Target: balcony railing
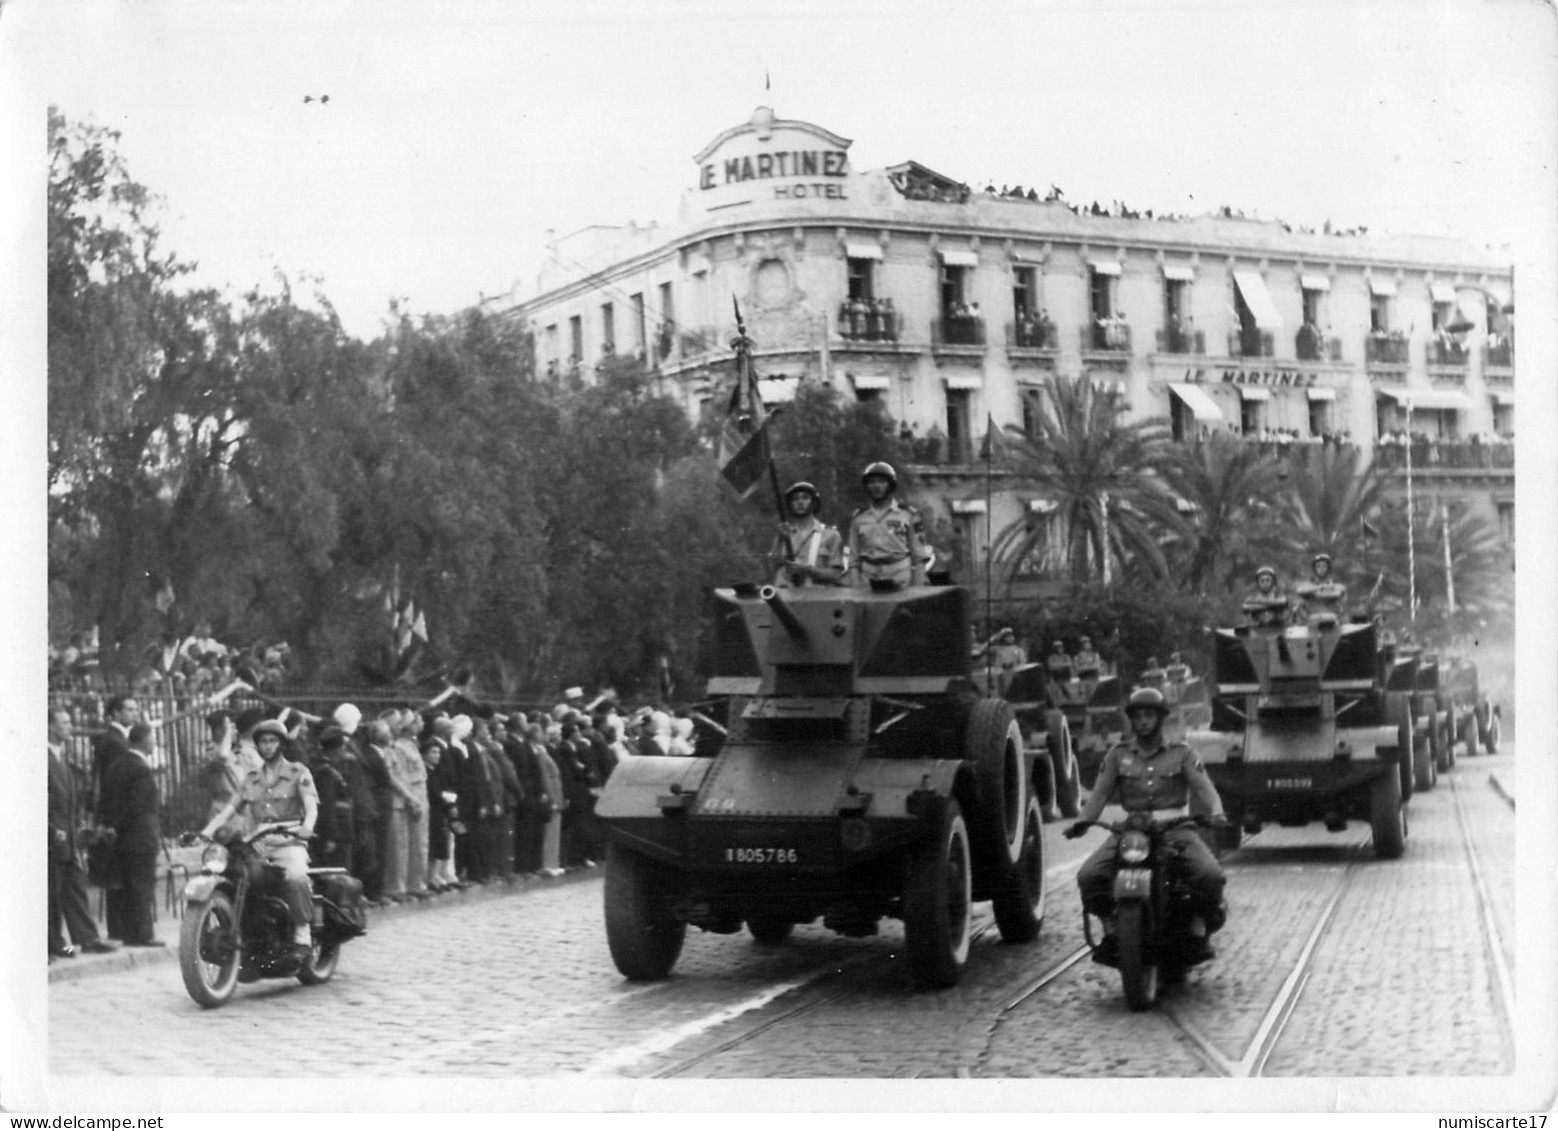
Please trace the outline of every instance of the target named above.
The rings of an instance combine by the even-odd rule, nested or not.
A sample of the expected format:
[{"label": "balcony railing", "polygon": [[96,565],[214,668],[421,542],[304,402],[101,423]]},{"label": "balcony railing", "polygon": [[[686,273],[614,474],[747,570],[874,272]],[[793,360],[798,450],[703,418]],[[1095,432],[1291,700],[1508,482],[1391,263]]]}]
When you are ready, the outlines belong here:
[{"label": "balcony railing", "polygon": [[1504,369],[1513,367],[1513,341],[1505,340],[1494,341],[1490,339],[1484,346],[1484,369]]},{"label": "balcony railing", "polygon": [[1228,357],[1269,358],[1274,356],[1274,341],[1272,332],[1255,329],[1248,331],[1235,331],[1230,333],[1228,339]]},{"label": "balcony railing", "polygon": [[839,309],[837,321],[839,337],[851,342],[898,342],[901,331],[901,316],[893,307],[890,299],[868,301],[860,300],[842,303]]},{"label": "balcony railing", "polygon": [[1377,469],[1388,471],[1404,471],[1407,464],[1407,451],[1410,446],[1413,473],[1440,470],[1514,469],[1514,442],[1505,440],[1486,442],[1463,440],[1422,441],[1410,444],[1389,442],[1383,436],[1375,445],[1374,460]]},{"label": "balcony railing", "polygon": [[1427,364],[1431,366],[1467,367],[1470,351],[1467,346],[1450,338],[1437,338],[1429,341],[1427,349]]},{"label": "balcony railing", "polygon": [[1404,334],[1372,332],[1365,338],[1365,364],[1378,365],[1407,366],[1409,343]]},{"label": "balcony railing", "polygon": [[931,339],[933,347],[983,347],[986,343],[984,320],[979,316],[951,314],[931,323]]},{"label": "balcony railing", "polygon": [[1317,328],[1306,324],[1298,330],[1295,336],[1295,349],[1297,360],[1306,361],[1337,362],[1342,360],[1341,340],[1337,338],[1325,338]]},{"label": "balcony railing", "polygon": [[1115,317],[1106,319],[1095,318],[1088,324],[1080,327],[1081,350],[1085,353],[1108,352],[1126,354],[1131,353],[1131,326],[1122,318]]},{"label": "balcony railing", "polygon": [[1170,326],[1156,331],[1157,352],[1167,354],[1180,354],[1205,355],[1205,333],[1200,330],[1190,330],[1180,327]]},{"label": "balcony railing", "polygon": [[1009,348],[1037,350],[1055,350],[1059,348],[1057,327],[1047,319],[1039,321],[1028,317],[1014,322],[1006,323],[1006,339]]}]

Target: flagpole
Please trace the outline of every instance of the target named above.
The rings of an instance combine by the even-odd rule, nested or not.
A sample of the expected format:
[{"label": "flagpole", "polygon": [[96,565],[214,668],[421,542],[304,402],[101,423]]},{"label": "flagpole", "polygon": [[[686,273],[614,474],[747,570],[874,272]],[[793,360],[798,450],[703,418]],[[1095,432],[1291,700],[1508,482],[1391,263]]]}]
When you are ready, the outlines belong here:
[{"label": "flagpole", "polygon": [[1455,609],[1455,601],[1450,536],[1448,517],[1449,506],[1445,505],[1442,514],[1442,529],[1447,591],[1447,603],[1449,611],[1453,613]]},{"label": "flagpole", "polygon": [[1416,602],[1415,579],[1415,510],[1413,492],[1412,467],[1411,398],[1405,400],[1406,460],[1405,464],[1408,513],[1407,517],[1409,572],[1409,604],[1408,613],[1409,623],[1415,623]]}]

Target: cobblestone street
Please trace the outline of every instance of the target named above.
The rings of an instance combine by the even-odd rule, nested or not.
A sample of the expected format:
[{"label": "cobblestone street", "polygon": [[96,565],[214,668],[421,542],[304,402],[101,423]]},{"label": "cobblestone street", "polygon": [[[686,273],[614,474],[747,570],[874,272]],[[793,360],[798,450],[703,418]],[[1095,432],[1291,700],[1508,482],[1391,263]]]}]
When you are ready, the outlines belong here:
[{"label": "cobblestone street", "polygon": [[[1045,927],[1035,945],[1004,946],[983,905],[975,909],[978,934],[962,984],[939,994],[912,991],[895,921],[870,940],[841,939],[817,925],[800,928],[782,948],[760,948],[748,937],[692,933],[671,979],[639,986],[620,978],[605,947],[598,874],[379,917],[367,937],[347,944],[336,979],[320,988],[282,981],[243,987],[227,1007],[204,1012],[185,995],[172,958],[57,980],[49,987],[51,1067],[57,1078],[264,1075],[323,1078],[601,1079],[600,1102],[625,1078],[1156,1079],[1258,1074],[1250,1053],[1303,956],[1303,988],[1286,1002],[1280,1036],[1257,1070],[1270,1077],[1420,1077],[1422,1102],[1432,1106],[1438,1077],[1497,1077],[1512,1071],[1512,1047],[1490,942],[1513,969],[1513,809],[1488,776],[1512,763],[1509,753],[1462,763],[1435,791],[1414,797],[1408,853],[1396,862],[1373,861],[1365,825],[1335,835],[1313,828],[1265,830],[1227,858],[1231,917],[1214,960],[1144,1015],[1127,1011],[1115,972],[1082,959],[1018,1002],[1035,976],[1073,956],[1082,942],[1074,873],[1092,841],[1067,842],[1048,825],[1050,892]],[[1479,889],[1467,861],[1468,834],[1488,882]],[[256,1048],[285,1049],[285,1056],[253,1059]]]}]

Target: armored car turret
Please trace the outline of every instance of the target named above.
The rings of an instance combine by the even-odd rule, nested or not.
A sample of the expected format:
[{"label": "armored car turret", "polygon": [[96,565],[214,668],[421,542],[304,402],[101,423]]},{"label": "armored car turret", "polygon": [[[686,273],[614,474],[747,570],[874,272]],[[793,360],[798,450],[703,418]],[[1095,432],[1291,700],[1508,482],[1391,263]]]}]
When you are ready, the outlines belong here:
[{"label": "armored car turret", "polygon": [[971,903],[989,899],[1004,940],[1035,939],[1044,911],[1044,859],[1041,816],[1033,785],[1033,760],[1007,701],[978,697],[970,678],[968,597],[963,588],[937,586],[887,590],[819,586],[795,590],[745,586],[713,591],[709,610],[714,672],[707,686],[723,736],[691,757],[638,757],[617,767],[595,809],[610,841],[605,881],[607,938],[615,965],[631,980],[666,976],[678,958],[688,925],[726,935],[746,927],[760,944],[778,944],[796,925],[818,920],[844,936],[872,936],[884,918],[902,919],[910,968],[920,986],[947,986],[957,981],[969,952]]},{"label": "armored car turret", "polygon": [[1353,819],[1370,822],[1377,857],[1400,857],[1405,845],[1404,787],[1411,781],[1412,728],[1407,693],[1387,690],[1375,624],[1345,623],[1336,611],[1326,608],[1290,623],[1274,615],[1252,616],[1251,623],[1217,630],[1214,641],[1214,691],[1211,728],[1187,733],[1217,787],[1233,825],[1229,846],[1236,844],[1240,831],[1254,833],[1266,822],[1292,827],[1322,821],[1329,830],[1340,831]]}]

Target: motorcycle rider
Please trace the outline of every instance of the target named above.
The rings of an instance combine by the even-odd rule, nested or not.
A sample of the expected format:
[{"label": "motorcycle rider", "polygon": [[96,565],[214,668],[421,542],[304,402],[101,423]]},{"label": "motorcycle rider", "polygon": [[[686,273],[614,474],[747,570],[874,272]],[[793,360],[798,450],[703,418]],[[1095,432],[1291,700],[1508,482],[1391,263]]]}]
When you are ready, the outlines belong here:
[{"label": "motorcycle rider", "polygon": [[[1135,740],[1115,744],[1106,754],[1093,789],[1076,823],[1064,830],[1068,840],[1081,836],[1109,803],[1119,803],[1129,812],[1151,811],[1161,817],[1174,810],[1183,816],[1192,797],[1214,824],[1227,824],[1219,794],[1196,754],[1187,744],[1165,742],[1161,728],[1170,710],[1161,690],[1142,687],[1131,694],[1126,709]],[[1192,827],[1180,827],[1166,834],[1165,841],[1182,852],[1202,939],[1222,926],[1227,915],[1222,899],[1225,877],[1211,852]],[[1077,878],[1084,909],[1106,923],[1105,947],[1113,946],[1114,883],[1116,869],[1116,837],[1112,837],[1083,863]],[[1204,957],[1213,956],[1208,946]]]},{"label": "motorcycle rider", "polygon": [[209,838],[214,831],[241,813],[246,818],[248,836],[265,823],[300,821],[301,827],[284,834],[265,838],[258,846],[265,859],[284,870],[283,892],[294,926],[292,957],[299,962],[307,959],[311,949],[312,888],[308,877],[309,857],[306,844],[313,834],[318,814],[318,794],[308,766],[282,757],[282,746],[288,732],[278,720],[267,720],[254,727],[253,740],[262,763],[259,768],[248,773],[236,794],[223,810],[210,819],[199,835]]}]

